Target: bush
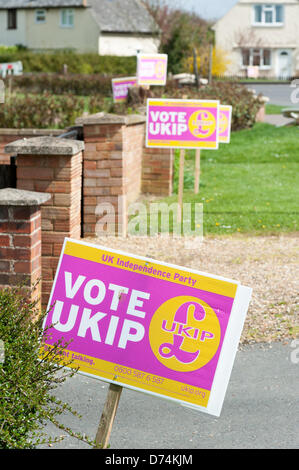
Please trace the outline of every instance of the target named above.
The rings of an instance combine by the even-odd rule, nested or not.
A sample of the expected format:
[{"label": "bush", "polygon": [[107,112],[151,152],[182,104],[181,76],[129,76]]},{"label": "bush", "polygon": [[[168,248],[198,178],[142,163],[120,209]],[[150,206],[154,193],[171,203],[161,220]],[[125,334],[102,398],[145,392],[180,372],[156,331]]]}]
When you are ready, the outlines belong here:
[{"label": "bush", "polygon": [[42,317],[37,317],[36,305],[28,301],[20,288],[8,288],[0,290],[0,338],[4,342],[5,350],[4,364],[0,364],[0,449],[22,449],[34,448],[38,445],[53,441],[47,437],[43,429],[47,421],[51,421],[55,425],[69,434],[92,445],[94,444],[87,438],[73,432],[59,423],[56,417],[66,411],[78,415],[67,403],[63,403],[52,395],[52,391],[68,377],[74,375],[76,370],[67,373],[62,371],[62,366],[58,364],[66,344],[62,342],[55,344],[52,350],[46,353],[43,358],[38,358],[43,338],[48,334],[42,331]]},{"label": "bush", "polygon": [[85,102],[83,98],[75,97],[71,95],[57,96],[53,96],[47,92],[40,95],[30,95],[24,96],[12,95],[0,108],[0,127],[9,128],[59,128],[63,129],[74,124],[76,118],[84,113],[85,106]]},{"label": "bush", "polygon": [[52,52],[34,52],[19,47],[0,47],[0,62],[22,61],[24,72],[38,72],[61,73],[65,64],[67,65],[68,73],[81,74],[118,74],[131,75],[136,73],[136,57],[128,57],[100,56],[95,53],[76,53],[72,51],[63,50]]},{"label": "bush", "polygon": [[[99,74],[94,75],[72,74],[65,74],[67,75],[44,73],[41,74],[37,73],[20,76],[13,76],[11,79],[11,86],[13,91],[17,91],[29,93],[43,93],[46,91],[50,93],[58,95],[67,94],[71,94],[79,96],[88,96],[96,94],[99,94],[103,96],[112,96],[112,76],[107,77]],[[6,78],[6,88],[8,88],[8,78]]]},{"label": "bush", "polygon": [[208,99],[219,100],[224,105],[230,105],[233,107],[232,116],[232,129],[233,131],[251,127],[255,124],[256,115],[262,105],[261,101],[256,97],[241,84],[222,82],[215,82],[211,85],[206,87],[202,87],[198,90],[194,87],[186,87],[178,88],[173,81],[167,83],[166,87],[157,88],[153,89],[153,95],[165,98],[188,99]]}]

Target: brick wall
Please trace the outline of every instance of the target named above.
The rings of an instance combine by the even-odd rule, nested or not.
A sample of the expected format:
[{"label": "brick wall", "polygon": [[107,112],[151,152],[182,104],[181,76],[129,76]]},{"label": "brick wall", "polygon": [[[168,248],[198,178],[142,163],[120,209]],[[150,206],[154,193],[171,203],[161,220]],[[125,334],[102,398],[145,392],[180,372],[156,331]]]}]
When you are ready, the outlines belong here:
[{"label": "brick wall", "polygon": [[96,212],[99,204],[108,203],[113,205],[116,217],[115,221],[119,229],[119,233],[125,234],[126,226],[126,214],[121,218],[118,205],[119,196],[126,196],[127,204],[135,200],[139,196],[141,189],[141,174],[144,131],[144,116],[126,116],[106,115],[99,113],[77,121],[83,125],[85,147],[83,165],[83,204],[84,236],[94,236],[96,232],[96,224],[103,215]]},{"label": "brick wall", "polygon": [[173,182],[173,149],[144,148],[143,154],[142,177],[142,192],[153,194],[159,196],[169,196],[172,194]]},{"label": "brick wall", "polygon": [[6,128],[8,129],[0,129],[0,164],[10,165],[10,156],[6,154],[4,149],[6,145],[15,141],[21,138],[29,138],[41,136],[57,136],[63,133],[63,130],[51,129],[12,129]]},{"label": "brick wall", "polygon": [[[28,286],[35,285],[41,278],[41,215],[40,204],[46,202],[49,197],[47,194],[38,195],[24,191],[19,191],[11,189],[2,189],[0,192],[0,286],[17,286],[21,284]],[[40,297],[40,288],[35,290],[35,298]]]},{"label": "brick wall", "polygon": [[45,137],[17,141],[6,147],[6,151],[17,154],[17,189],[49,193],[50,197],[48,201],[41,206],[42,248],[42,305],[46,306],[52,286],[61,250],[65,237],[78,239],[81,235],[81,199],[82,177],[82,151],[84,147],[84,142]]}]

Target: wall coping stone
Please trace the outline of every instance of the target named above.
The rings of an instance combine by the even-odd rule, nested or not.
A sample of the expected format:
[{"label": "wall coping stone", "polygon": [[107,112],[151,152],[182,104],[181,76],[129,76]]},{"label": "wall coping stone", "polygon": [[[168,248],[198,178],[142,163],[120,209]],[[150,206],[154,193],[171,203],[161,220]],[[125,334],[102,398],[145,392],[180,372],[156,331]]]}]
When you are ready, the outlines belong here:
[{"label": "wall coping stone", "polygon": [[15,135],[18,137],[23,135],[28,136],[26,135],[39,136],[57,136],[65,132],[66,132],[66,130],[60,129],[47,129],[25,128],[21,129],[11,128],[4,128],[0,129],[0,136],[6,135],[11,136]]},{"label": "wall coping stone", "polygon": [[6,153],[12,154],[23,155],[69,155],[71,156],[76,154],[83,150],[84,150],[84,142],[75,140],[57,138],[57,137],[42,136],[40,137],[33,137],[28,139],[24,138],[11,143],[6,145],[4,149]]},{"label": "wall coping stone", "polygon": [[146,116],[137,114],[125,115],[107,114],[103,112],[95,114],[81,117],[76,120],[76,124],[87,125],[99,125],[116,124],[127,125],[127,126],[146,122]]},{"label": "wall coping stone", "polygon": [[51,197],[51,195],[47,193],[43,193],[24,190],[17,189],[13,188],[5,188],[0,190],[0,206],[38,206],[48,201]]}]

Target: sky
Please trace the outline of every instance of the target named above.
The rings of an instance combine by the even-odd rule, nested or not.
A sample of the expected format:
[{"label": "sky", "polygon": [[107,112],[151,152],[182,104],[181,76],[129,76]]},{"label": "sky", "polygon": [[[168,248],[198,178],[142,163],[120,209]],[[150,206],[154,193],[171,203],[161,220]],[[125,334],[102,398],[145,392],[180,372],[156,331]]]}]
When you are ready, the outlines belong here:
[{"label": "sky", "polygon": [[223,16],[230,8],[236,4],[238,0],[165,0],[168,5],[172,7],[177,7],[182,8],[188,11],[193,11],[204,19],[208,20],[212,20],[217,19]]}]

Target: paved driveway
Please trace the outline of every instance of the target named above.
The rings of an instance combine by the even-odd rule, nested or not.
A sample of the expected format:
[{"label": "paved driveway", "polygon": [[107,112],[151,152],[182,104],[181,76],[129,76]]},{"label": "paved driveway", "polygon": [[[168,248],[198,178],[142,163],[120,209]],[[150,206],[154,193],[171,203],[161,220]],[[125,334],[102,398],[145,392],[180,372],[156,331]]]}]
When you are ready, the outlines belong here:
[{"label": "paved driveway", "polygon": [[[220,419],[184,407],[163,399],[157,398],[127,389],[123,390],[110,441],[111,450],[124,449],[186,449],[190,450],[201,449],[299,449],[299,363],[295,363],[299,355],[290,343],[259,344],[243,347],[238,351]],[[57,394],[60,399],[68,402],[84,416],[81,420],[65,415],[64,422],[75,430],[94,438],[106,398],[108,385],[103,382],[77,374],[58,389]],[[85,444],[68,437],[63,443],[56,444],[51,448],[65,448],[69,449],[84,448]],[[47,431],[53,436],[58,436],[64,433],[49,426]]]},{"label": "paved driveway", "polygon": [[294,106],[294,103],[291,102],[291,95],[294,90],[289,84],[248,84],[247,87],[255,90],[257,94],[261,93],[265,96],[269,97],[271,105],[272,104],[280,105],[288,107]]}]

